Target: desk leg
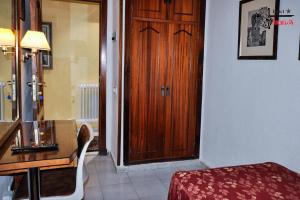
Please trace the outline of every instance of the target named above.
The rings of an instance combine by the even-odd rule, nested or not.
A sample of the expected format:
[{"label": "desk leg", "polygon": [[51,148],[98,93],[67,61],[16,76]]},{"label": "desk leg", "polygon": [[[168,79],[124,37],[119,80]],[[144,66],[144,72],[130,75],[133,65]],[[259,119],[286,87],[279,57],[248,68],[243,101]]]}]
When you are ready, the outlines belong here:
[{"label": "desk leg", "polygon": [[40,172],[39,168],[30,168],[28,171],[28,187],[29,199],[32,200],[39,200],[40,198]]}]

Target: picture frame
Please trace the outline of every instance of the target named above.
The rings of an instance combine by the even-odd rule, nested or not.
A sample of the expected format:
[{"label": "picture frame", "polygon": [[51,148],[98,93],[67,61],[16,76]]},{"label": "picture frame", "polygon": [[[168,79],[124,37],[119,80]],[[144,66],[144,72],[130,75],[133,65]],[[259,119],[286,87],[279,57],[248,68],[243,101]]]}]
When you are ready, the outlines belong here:
[{"label": "picture frame", "polygon": [[47,39],[51,49],[51,51],[42,51],[41,54],[41,59],[42,65],[44,69],[53,69],[53,59],[52,52],[53,54],[52,41],[52,23],[50,22],[42,22],[42,30],[44,33]]},{"label": "picture frame", "polygon": [[278,31],[278,25],[275,25],[274,21],[278,21],[279,17],[279,10],[280,0],[240,0],[239,14],[238,55],[238,59],[246,59],[269,60],[277,60]]},{"label": "picture frame", "polygon": [[300,39],[299,41],[299,49],[298,56],[298,60],[300,60]]}]

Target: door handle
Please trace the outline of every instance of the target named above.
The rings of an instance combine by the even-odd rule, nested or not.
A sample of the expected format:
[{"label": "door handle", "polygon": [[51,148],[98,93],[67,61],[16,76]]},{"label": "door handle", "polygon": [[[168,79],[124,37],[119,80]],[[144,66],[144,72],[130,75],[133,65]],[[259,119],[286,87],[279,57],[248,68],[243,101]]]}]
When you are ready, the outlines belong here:
[{"label": "door handle", "polygon": [[37,83],[38,84],[36,75],[32,75],[32,83],[31,81],[32,89],[32,98],[33,102],[36,102],[37,100],[37,96],[38,92],[37,89],[38,91],[37,85],[38,87]]},{"label": "door handle", "polygon": [[168,85],[166,88],[166,96],[170,96],[170,89]]},{"label": "door handle", "polygon": [[163,85],[161,88],[161,96],[165,97],[163,96],[165,96],[165,89]]},{"label": "door handle", "polygon": [[11,81],[12,87],[12,101],[15,102],[16,100],[16,95],[17,97],[16,90],[17,90],[16,87],[16,76],[14,73],[12,76],[12,83]]}]

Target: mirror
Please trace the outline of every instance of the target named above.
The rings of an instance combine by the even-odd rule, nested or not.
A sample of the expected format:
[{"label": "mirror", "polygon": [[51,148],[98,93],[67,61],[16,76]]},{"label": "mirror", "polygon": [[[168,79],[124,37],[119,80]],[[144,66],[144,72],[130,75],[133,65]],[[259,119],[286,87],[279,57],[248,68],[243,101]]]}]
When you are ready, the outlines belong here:
[{"label": "mirror", "polygon": [[[9,122],[16,121],[18,118],[17,83],[17,73],[18,59],[16,59],[16,54],[17,48],[13,47],[7,47],[7,53],[5,54],[0,50],[0,122]],[[15,5],[15,0],[0,0],[0,28],[11,29],[16,34],[15,21],[16,16],[14,14]]]}]

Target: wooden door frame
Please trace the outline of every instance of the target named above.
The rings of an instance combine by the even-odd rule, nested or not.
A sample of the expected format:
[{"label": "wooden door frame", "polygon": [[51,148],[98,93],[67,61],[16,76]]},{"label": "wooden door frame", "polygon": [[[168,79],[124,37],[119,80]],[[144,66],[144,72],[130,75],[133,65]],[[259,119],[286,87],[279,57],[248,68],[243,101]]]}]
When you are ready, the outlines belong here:
[{"label": "wooden door frame", "polygon": [[99,116],[98,120],[99,138],[98,142],[99,146],[99,154],[102,155],[106,155],[108,154],[107,150],[106,137],[106,93],[107,71],[107,12],[108,0],[75,0],[77,1],[84,2],[99,3],[100,7],[99,22],[100,22],[99,31],[100,36],[99,45],[100,49],[99,54]]},{"label": "wooden door frame", "polygon": [[99,25],[100,30],[99,32],[100,36],[99,45],[100,49],[99,54],[99,116],[98,120],[99,138],[99,142],[98,140],[99,148],[99,154],[102,155],[106,155],[108,154],[107,150],[106,137],[106,93],[107,71],[107,12],[108,0],[77,0],[75,1],[84,2],[99,3],[100,7],[100,13],[99,17],[100,27]]},{"label": "wooden door frame", "polygon": [[[119,107],[118,112],[118,152],[117,165],[121,165],[122,136],[121,138],[122,132],[122,126],[123,128],[123,165],[127,165],[128,156],[129,148],[128,144],[129,142],[129,134],[126,130],[130,127],[128,127],[129,123],[128,115],[128,96],[129,88],[126,88],[128,79],[129,71],[128,60],[130,57],[126,51],[128,48],[130,35],[128,34],[131,26],[131,15],[130,10],[131,4],[131,0],[124,0],[120,0],[119,21],[119,25],[120,35],[119,40],[120,44],[120,48],[119,52],[122,58],[123,56],[122,51],[124,46],[124,69],[123,68],[123,64],[121,60],[119,63],[119,94],[122,94],[123,87],[123,79],[122,75],[124,70],[124,98],[124,102],[122,102],[122,95],[119,95],[118,106]],[[123,37],[123,19],[124,21],[123,14],[124,16],[123,10],[124,1],[125,1],[125,37]],[[122,114],[122,103],[124,103],[124,111]],[[122,122],[122,116],[123,118],[123,125]],[[124,44],[123,43],[124,39]]]},{"label": "wooden door frame", "polygon": [[[123,39],[125,40],[124,49],[125,52],[124,57],[125,62],[124,65],[124,113],[122,113],[122,95],[119,95],[118,108],[118,152],[117,165],[120,165],[121,151],[121,142],[122,125],[124,129],[123,142],[123,161],[124,165],[130,165],[129,160],[129,110],[129,99],[130,95],[129,92],[130,90],[128,86],[129,82],[130,68],[130,55],[128,51],[129,47],[130,35],[129,35],[131,24],[131,17],[132,17],[130,12],[131,8],[132,0],[126,0],[125,14],[125,38],[120,34],[119,40],[120,44],[120,50],[119,52],[122,56]],[[201,65],[201,68],[199,76],[199,82],[201,82],[201,87],[198,87],[198,94],[201,97],[198,97],[197,110],[197,125],[196,129],[197,131],[196,135],[195,148],[196,156],[199,157],[200,151],[200,139],[202,103],[203,72],[204,52],[205,30],[206,1],[207,0],[201,0],[201,18],[199,23],[201,30],[201,39],[203,43],[203,51],[200,52],[199,59],[199,65]],[[123,3],[125,0],[120,0],[120,8],[119,13],[120,15],[119,20],[120,18],[119,24],[120,32],[123,33]],[[119,94],[122,94],[122,69],[123,65],[121,61],[119,63]],[[170,161],[183,160],[181,159],[165,159],[161,160],[151,161],[152,162]],[[123,116],[123,124],[121,123]],[[184,158],[182,159],[186,160],[189,158]],[[148,163],[147,161],[143,163]]]},{"label": "wooden door frame", "polygon": [[[100,90],[99,97],[99,120],[98,118],[99,126],[99,154],[102,155],[107,155],[106,133],[106,93],[107,71],[107,8],[108,4],[107,1],[109,0],[98,0],[98,3],[99,1],[101,7],[100,12],[100,47],[99,56],[100,64],[99,62],[100,67],[99,71],[100,75],[99,86]],[[97,0],[91,0],[91,1],[95,2]]]},{"label": "wooden door frame", "polygon": [[18,44],[17,44],[19,40],[18,35],[19,30],[18,25],[18,10],[17,12],[18,6],[18,1],[16,0],[12,0],[11,3],[12,12],[11,17],[12,21],[11,23],[12,27],[11,27],[15,33],[16,41],[15,54],[14,52],[13,58],[11,72],[11,74],[15,74],[16,78],[16,86],[16,101],[12,101],[12,120],[15,121],[19,119],[20,117],[20,112],[17,111],[20,109],[19,96],[18,98],[19,90],[19,82],[20,84],[19,77],[20,77],[19,70],[19,58],[16,56],[20,55],[18,53],[19,48]]},{"label": "wooden door frame", "polygon": [[122,97],[123,83],[122,85],[123,76],[122,78],[123,68],[122,70],[123,64],[122,60],[123,56],[123,11],[123,5],[125,0],[119,0],[119,45],[119,57],[118,76],[118,87],[119,85],[118,92],[119,96],[118,97],[118,114],[117,141],[118,141],[117,146],[117,165],[119,166],[121,163],[121,146],[122,140],[121,142],[122,126]]}]

